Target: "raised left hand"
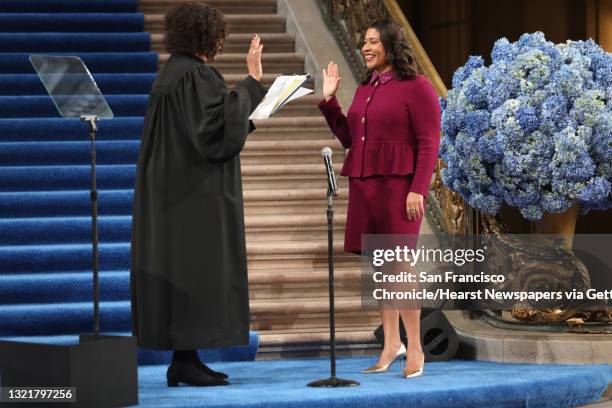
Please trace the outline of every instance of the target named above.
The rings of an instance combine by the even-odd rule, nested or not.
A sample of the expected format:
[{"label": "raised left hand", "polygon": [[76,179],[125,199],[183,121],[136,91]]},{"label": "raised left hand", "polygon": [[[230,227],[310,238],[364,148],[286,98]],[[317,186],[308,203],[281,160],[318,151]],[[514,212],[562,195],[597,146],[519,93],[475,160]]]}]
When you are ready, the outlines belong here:
[{"label": "raised left hand", "polygon": [[406,209],[408,220],[412,221],[418,219],[424,215],[424,203],[423,205],[424,200],[422,195],[414,192],[409,192],[406,199]]}]

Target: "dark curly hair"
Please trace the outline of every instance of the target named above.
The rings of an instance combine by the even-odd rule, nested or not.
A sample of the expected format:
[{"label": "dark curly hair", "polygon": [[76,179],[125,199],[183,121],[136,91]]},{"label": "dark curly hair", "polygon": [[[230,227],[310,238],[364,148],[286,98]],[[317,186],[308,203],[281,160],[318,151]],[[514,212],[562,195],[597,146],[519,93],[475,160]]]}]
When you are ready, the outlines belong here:
[{"label": "dark curly hair", "polygon": [[165,48],[170,54],[181,53],[186,53],[197,56],[203,55],[210,59],[214,58],[215,54],[221,50],[225,38],[227,34],[226,29],[226,25],[223,14],[215,8],[198,2],[187,2],[178,5],[172,8],[165,17],[165,27],[166,31],[165,42]]},{"label": "dark curly hair", "polygon": [[[363,43],[367,29],[374,28],[379,31],[382,44],[386,54],[387,62],[393,66],[396,76],[399,80],[403,80],[415,78],[418,73],[418,68],[414,57],[412,48],[408,42],[401,26],[391,20],[385,19],[375,21],[368,25],[361,38],[361,45]],[[367,84],[371,77],[373,70],[368,70],[365,75],[362,84]]]}]

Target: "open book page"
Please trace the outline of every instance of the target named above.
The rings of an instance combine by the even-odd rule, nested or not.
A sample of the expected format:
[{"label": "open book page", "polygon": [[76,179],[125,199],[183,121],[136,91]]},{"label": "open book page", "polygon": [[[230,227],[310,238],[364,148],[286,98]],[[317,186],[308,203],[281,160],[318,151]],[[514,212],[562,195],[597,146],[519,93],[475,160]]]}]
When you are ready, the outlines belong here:
[{"label": "open book page", "polygon": [[306,88],[301,87],[297,89],[294,94],[289,97],[285,104],[290,102],[301,97],[313,92],[313,90]]},{"label": "open book page", "polygon": [[287,80],[288,81],[283,81],[283,88],[278,96],[277,100],[274,106],[272,113],[276,112],[287,99],[291,95],[298,89],[305,80],[305,78],[296,76]]},{"label": "open book page", "polygon": [[262,101],[248,119],[266,119],[281,108],[288,102],[314,91],[300,87],[307,79],[308,75],[281,75],[275,80]]}]

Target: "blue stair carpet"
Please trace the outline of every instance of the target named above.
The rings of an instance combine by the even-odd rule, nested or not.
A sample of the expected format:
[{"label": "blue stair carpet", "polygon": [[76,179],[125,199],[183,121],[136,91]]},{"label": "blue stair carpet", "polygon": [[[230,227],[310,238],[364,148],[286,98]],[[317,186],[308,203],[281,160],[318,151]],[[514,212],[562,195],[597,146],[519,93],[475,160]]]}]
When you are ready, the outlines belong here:
[{"label": "blue stair carpet", "polygon": [[[54,117],[52,118],[40,118],[35,120],[25,119],[0,119],[0,142],[19,141],[41,142],[46,141],[84,141],[83,133],[87,131],[87,125],[77,119],[65,119]],[[95,139],[101,141],[108,140],[140,140],[140,134],[142,130],[143,122],[143,117],[128,118],[124,117],[110,120],[105,120],[100,122],[98,131]]]},{"label": "blue stair carpet", "polygon": [[141,32],[144,27],[144,15],[137,13],[86,13],[81,13],[10,13],[0,15],[0,32],[14,33],[21,32],[35,33],[36,32],[53,32],[57,35],[62,35],[69,32],[119,32],[123,33],[136,32]]},{"label": "blue stair carpet", "polygon": [[147,52],[150,47],[150,35],[147,33],[0,33],[0,49],[7,53],[18,52],[30,52],[34,53],[55,52],[68,52],[72,53],[81,52],[102,52],[111,49],[115,52],[133,51]]},{"label": "blue stair carpet", "polygon": [[166,366],[139,367],[139,406],[165,408],[173,407],[274,408],[325,408],[329,407],[364,408],[443,408],[487,407],[492,408],[564,408],[597,401],[612,378],[612,369],[605,365],[594,366],[515,364],[457,360],[448,362],[426,363],[424,374],[420,377],[409,379],[402,378],[397,363],[387,374],[359,375],[360,370],[373,364],[374,358],[360,357],[338,360],[337,374],[339,378],[352,379],[360,382],[361,386],[344,388],[313,388],[305,386],[308,382],[329,377],[329,359],[301,360],[283,360],[225,363],[214,364],[211,368],[230,374],[230,387],[190,387],[168,388],[165,383]]},{"label": "blue stair carpet", "polygon": [[[53,103],[48,96],[0,96],[0,112],[4,118],[30,117],[28,118],[47,117],[52,115],[57,111]],[[144,114],[148,97],[145,95],[107,95],[106,100],[115,116],[140,116]]]},{"label": "blue stair carpet", "polygon": [[[78,333],[92,331],[92,295],[90,171],[90,144],[86,125],[78,120],[61,118],[28,60],[30,53],[78,56],[85,62],[115,115],[115,119],[100,121],[97,137],[97,179],[99,191],[100,283],[101,296],[100,311],[101,330],[105,333],[128,335],[131,329],[129,279],[131,219],[135,167],[148,95],[157,72],[157,53],[150,51],[150,34],[143,32],[144,16],[137,11],[137,0],[1,0],[0,5],[0,338],[58,344],[76,342]],[[258,335],[252,331],[249,346],[199,351],[206,361],[254,360],[258,345]],[[166,364],[172,356],[169,351],[139,350],[140,364]]]},{"label": "blue stair carpet", "polygon": [[[157,61],[158,57],[157,53],[151,52],[108,52],[44,52],[44,54],[53,55],[73,55],[81,58],[88,68],[91,73],[124,73],[133,72],[138,73],[155,72],[157,68]],[[28,59],[30,53],[10,53],[0,53],[0,64],[1,70],[0,74],[35,74],[31,64]]]},{"label": "blue stair carpet", "polygon": [[0,7],[0,12],[5,13],[91,13],[112,12],[114,13],[137,12],[138,8],[138,0],[2,0]]},{"label": "blue stair carpet", "polygon": [[[119,94],[138,95],[147,95],[155,78],[155,74],[151,73],[101,73],[92,75],[101,92],[105,95],[115,95]],[[42,83],[37,75],[33,74],[0,74],[0,96],[12,96],[16,95],[25,96],[45,96],[47,93]]]}]

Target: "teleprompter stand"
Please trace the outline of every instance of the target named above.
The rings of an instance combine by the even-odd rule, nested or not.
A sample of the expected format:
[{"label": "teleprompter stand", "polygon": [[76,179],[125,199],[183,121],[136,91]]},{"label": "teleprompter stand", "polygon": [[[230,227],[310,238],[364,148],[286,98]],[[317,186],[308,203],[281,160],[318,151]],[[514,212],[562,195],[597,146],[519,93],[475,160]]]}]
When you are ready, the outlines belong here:
[{"label": "teleprompter stand", "polygon": [[[137,359],[137,347],[136,338],[132,336],[100,335],[99,302],[100,298],[99,281],[97,206],[95,138],[97,129],[97,120],[112,118],[113,114],[81,59],[73,57],[31,55],[30,60],[62,117],[77,119],[87,123],[91,142],[91,187],[90,196],[92,208],[92,259],[93,281],[93,307],[94,333],[80,333],[78,343],[64,344],[51,344],[15,341],[0,341],[0,386],[5,387],[70,387],[74,389],[75,402],[52,401],[49,406],[58,407],[118,407],[138,404]],[[2,401],[1,406],[13,406],[12,402]],[[16,406],[23,406],[23,401],[17,401]]]}]

